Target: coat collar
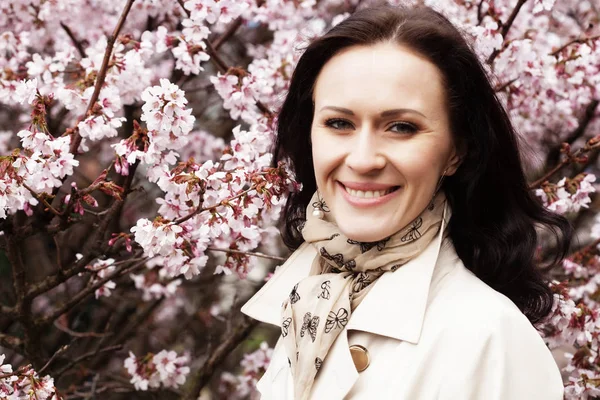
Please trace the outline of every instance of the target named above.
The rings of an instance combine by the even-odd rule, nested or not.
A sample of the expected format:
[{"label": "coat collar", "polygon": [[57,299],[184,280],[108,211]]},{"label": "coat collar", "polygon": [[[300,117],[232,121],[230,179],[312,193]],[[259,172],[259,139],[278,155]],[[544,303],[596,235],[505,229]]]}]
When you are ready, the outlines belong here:
[{"label": "coat collar", "polygon": [[[347,326],[347,330],[359,330],[414,343],[418,342],[420,336],[429,295],[432,278],[436,264],[453,257],[453,246],[443,246],[446,223],[446,208],[439,232],[423,252],[393,273],[385,273],[374,283],[374,287],[369,291],[363,300],[352,313]],[[306,242],[301,245],[275,273],[271,279],[240,309],[243,313],[255,319],[277,326],[281,326],[281,305],[296,283],[309,274],[316,251],[313,246]],[[383,305],[391,305],[388,315],[381,312]]]}]

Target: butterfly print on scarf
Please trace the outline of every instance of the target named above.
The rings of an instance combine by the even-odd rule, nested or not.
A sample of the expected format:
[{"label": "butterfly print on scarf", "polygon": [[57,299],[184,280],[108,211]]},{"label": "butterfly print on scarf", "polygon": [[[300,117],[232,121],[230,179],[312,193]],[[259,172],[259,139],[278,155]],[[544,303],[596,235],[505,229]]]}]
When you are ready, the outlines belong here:
[{"label": "butterfly print on scarf", "polygon": [[281,328],[282,332],[282,336],[285,337],[288,335],[289,331],[289,327],[293,318],[289,317],[284,320],[283,320]]},{"label": "butterfly print on scarf", "polygon": [[325,280],[321,285],[321,289],[322,289],[321,293],[316,297],[318,298],[322,298],[326,300],[330,299],[330,294],[329,290],[330,286],[330,280]]},{"label": "butterfly print on scarf", "polygon": [[319,316],[312,317],[311,313],[307,312],[304,316],[304,321],[300,331],[300,335],[302,338],[307,330],[310,335],[313,343],[315,341],[317,332],[317,328],[319,324],[320,320]]},{"label": "butterfly print on scarf", "polygon": [[355,279],[353,284],[352,285],[352,290],[355,294],[359,292],[371,284],[371,280],[369,278],[369,274],[368,274],[364,272],[359,272]]},{"label": "butterfly print on scarf", "polygon": [[325,333],[328,333],[334,329],[337,328],[343,329],[348,322],[348,318],[349,312],[344,308],[340,308],[337,313],[330,311],[328,316],[326,320],[325,329]]},{"label": "butterfly print on scarf", "polygon": [[289,296],[291,304],[295,304],[296,302],[300,300],[300,297],[298,293],[297,294],[298,282],[293,288]]},{"label": "butterfly print on scarf", "polygon": [[397,265],[393,265],[391,268],[391,272],[394,272],[402,266],[399,264],[395,264]]},{"label": "butterfly print on scarf", "polygon": [[382,251],[384,248],[386,244],[390,239],[390,237],[374,242],[363,242],[355,241],[351,239],[347,239],[347,244],[359,245],[361,253],[364,253],[375,247],[376,247],[378,251]]},{"label": "butterfly print on scarf", "polygon": [[423,222],[422,217],[418,217],[415,221],[414,220],[411,227],[409,230],[401,239],[402,242],[408,242],[413,241],[421,237],[422,233],[417,229],[421,228]]},{"label": "butterfly print on scarf", "polygon": [[324,212],[330,212],[330,210],[326,204],[324,200],[321,199],[312,203],[312,207],[318,209],[322,210]]},{"label": "butterfly print on scarf", "polygon": [[333,262],[340,267],[344,266],[344,262],[343,255],[340,253],[334,255],[330,255],[324,247],[320,247],[320,253],[322,257]]},{"label": "butterfly print on scarf", "polygon": [[340,253],[332,255],[328,253],[326,247],[320,247],[319,251],[324,259],[332,261],[339,267],[336,272],[340,272],[338,271],[343,270],[352,271],[356,266],[356,261],[352,260],[344,262],[344,256]]},{"label": "butterfly print on scarf", "polygon": [[323,361],[321,358],[317,357],[315,359],[315,367],[317,371],[321,368]]}]

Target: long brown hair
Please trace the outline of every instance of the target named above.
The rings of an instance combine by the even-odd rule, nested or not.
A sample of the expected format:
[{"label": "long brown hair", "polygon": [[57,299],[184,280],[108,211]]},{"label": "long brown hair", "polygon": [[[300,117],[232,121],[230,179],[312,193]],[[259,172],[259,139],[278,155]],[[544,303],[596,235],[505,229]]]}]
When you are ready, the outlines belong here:
[{"label": "long brown hair", "polygon": [[499,101],[484,69],[470,45],[452,23],[440,13],[424,6],[410,7],[381,6],[358,11],[309,45],[300,59],[291,79],[290,89],[278,115],[278,130],[274,153],[274,163],[287,158],[304,190],[289,196],[284,212],[285,225],[281,235],[289,248],[297,248],[303,240],[298,227],[305,218],[306,207],[316,188],[310,142],[311,126],[314,112],[312,98],[314,84],[324,64],[339,51],[350,46],[367,46],[386,41],[394,42],[418,52],[438,67],[444,80],[451,130],[457,144],[465,150],[465,157],[455,174],[446,178],[443,186],[452,209],[452,216],[448,228],[457,253],[467,268],[490,286],[510,298],[534,324],[550,313],[553,296],[534,262],[534,255],[538,242],[535,225],[540,224],[549,228],[556,236],[558,247],[555,262],[559,262],[567,253],[573,230],[566,219],[543,208],[528,188],[522,165],[515,131],[505,110]]}]

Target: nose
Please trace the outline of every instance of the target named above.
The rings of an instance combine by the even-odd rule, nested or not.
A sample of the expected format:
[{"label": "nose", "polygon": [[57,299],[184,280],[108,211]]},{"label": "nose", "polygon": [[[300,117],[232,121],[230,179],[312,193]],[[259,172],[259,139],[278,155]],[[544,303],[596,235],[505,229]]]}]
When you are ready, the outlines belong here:
[{"label": "nose", "polygon": [[367,174],[384,168],[386,164],[386,159],[383,153],[382,143],[378,142],[377,137],[367,128],[366,128],[359,131],[355,137],[355,140],[350,143],[351,148],[349,150],[345,162],[347,166],[358,174]]}]

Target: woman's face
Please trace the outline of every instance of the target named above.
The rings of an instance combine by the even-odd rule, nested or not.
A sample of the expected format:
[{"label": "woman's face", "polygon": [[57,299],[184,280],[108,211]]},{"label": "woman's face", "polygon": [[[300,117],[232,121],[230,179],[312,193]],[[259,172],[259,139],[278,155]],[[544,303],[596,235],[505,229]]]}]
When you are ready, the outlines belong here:
[{"label": "woman's face", "polygon": [[411,50],[393,43],[382,43],[370,46],[354,46],[343,50],[327,62],[317,78],[314,93],[315,112],[311,129],[312,151],[316,181],[321,197],[327,204],[337,225],[348,238],[364,242],[378,241],[402,229],[420,214],[432,199],[437,184],[442,174],[450,175],[455,172],[459,161],[451,134],[442,77],[436,66]]}]

